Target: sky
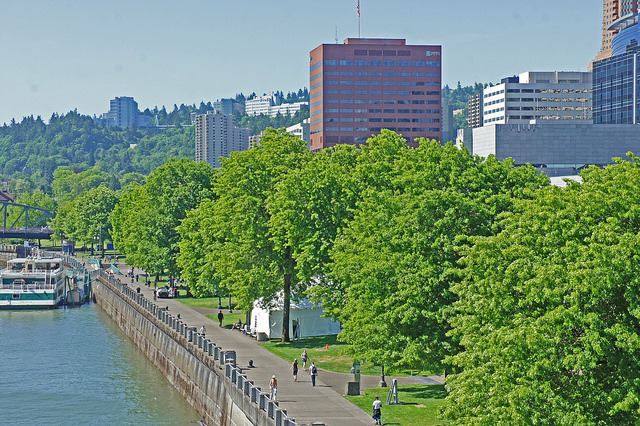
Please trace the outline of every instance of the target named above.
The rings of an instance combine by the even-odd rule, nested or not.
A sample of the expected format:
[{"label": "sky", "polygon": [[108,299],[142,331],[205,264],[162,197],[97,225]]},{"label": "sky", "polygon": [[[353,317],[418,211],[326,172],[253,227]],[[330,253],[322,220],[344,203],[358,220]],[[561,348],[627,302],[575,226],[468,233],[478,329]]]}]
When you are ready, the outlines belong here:
[{"label": "sky", "polygon": [[[109,100],[119,96],[133,96],[141,109],[165,106],[169,110],[179,104],[197,104],[254,92],[259,94],[280,90],[285,93],[309,86],[308,53],[320,44],[340,42],[349,37],[358,37],[357,0],[154,0],[0,0],[0,124],[31,115],[40,116],[46,121],[55,113],[62,114],[75,109],[82,114],[98,116],[109,110]],[[585,71],[601,45],[602,2],[595,0],[360,0],[360,36],[374,38],[405,38],[408,44],[442,44],[443,85],[499,82],[501,78],[529,71]]]}]

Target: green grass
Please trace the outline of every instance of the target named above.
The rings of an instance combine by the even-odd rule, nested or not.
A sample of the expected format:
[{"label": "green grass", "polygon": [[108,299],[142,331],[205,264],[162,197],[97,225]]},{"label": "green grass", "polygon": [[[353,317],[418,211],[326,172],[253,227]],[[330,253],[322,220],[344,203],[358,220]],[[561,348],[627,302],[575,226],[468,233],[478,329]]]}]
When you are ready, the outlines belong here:
[{"label": "green grass", "polygon": [[443,385],[414,384],[416,385],[398,385],[398,399],[401,405],[386,405],[386,400],[388,393],[388,389],[374,388],[365,390],[365,395],[344,397],[371,415],[373,401],[377,395],[383,403],[382,410],[382,423],[386,425],[415,426],[421,426],[445,424],[447,422],[437,419],[437,410],[443,404],[446,393]]},{"label": "green grass", "polygon": [[[324,369],[337,372],[345,373],[349,373],[352,366],[353,361],[351,357],[343,353],[348,345],[337,341],[336,335],[325,336],[307,337],[299,341],[287,343],[282,343],[278,340],[274,339],[261,344],[261,346],[278,356],[290,362],[296,357],[301,364],[301,353],[305,348],[309,356],[309,364],[313,361]],[[361,366],[361,374],[374,375],[380,375],[380,368],[363,363]],[[329,345],[329,350],[325,350],[327,345]]]},{"label": "green grass", "polygon": [[[239,319],[244,323],[246,318],[246,314],[242,313],[233,313],[223,312],[224,316],[222,323],[225,328],[231,329],[233,324],[237,323]],[[209,315],[206,315],[206,317],[216,322],[218,322],[217,314],[213,314]]]},{"label": "green grass", "polygon": [[[185,298],[181,297],[176,300],[178,300],[185,305],[191,307],[197,307],[213,309],[218,309],[218,305],[219,301],[218,297],[211,297],[195,298],[196,297]],[[222,306],[223,310],[228,311],[229,307],[229,299],[223,297],[221,301]],[[232,296],[231,305],[232,309],[235,308],[236,304],[235,300]],[[186,290],[181,290],[183,291],[179,291],[180,296],[186,296]],[[244,322],[244,316],[243,319]]]},{"label": "green grass", "polygon": [[[343,373],[349,373],[353,363],[353,358],[343,352],[349,347],[349,345],[338,341],[335,335],[326,336],[306,337],[300,341],[287,343],[282,343],[277,338],[261,344],[266,349],[278,356],[290,362],[296,357],[300,362],[300,355],[305,348],[309,356],[309,362],[314,361],[324,369],[331,371]],[[442,374],[426,371],[405,369],[397,370],[385,368],[385,375],[404,376]],[[361,362],[361,374],[368,375],[375,375],[379,376],[381,372],[380,366],[369,364],[365,362]],[[325,350],[328,343],[329,351]]]}]

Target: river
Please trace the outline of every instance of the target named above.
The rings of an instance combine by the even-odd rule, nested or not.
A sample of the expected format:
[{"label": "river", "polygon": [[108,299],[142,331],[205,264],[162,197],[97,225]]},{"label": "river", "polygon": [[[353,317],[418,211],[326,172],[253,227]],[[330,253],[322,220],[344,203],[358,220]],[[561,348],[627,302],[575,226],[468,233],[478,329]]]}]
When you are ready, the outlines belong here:
[{"label": "river", "polygon": [[26,424],[49,425],[71,424],[84,425],[194,425],[200,417],[171,385],[98,306],[91,304],[78,308],[35,311],[0,311],[0,424]]}]

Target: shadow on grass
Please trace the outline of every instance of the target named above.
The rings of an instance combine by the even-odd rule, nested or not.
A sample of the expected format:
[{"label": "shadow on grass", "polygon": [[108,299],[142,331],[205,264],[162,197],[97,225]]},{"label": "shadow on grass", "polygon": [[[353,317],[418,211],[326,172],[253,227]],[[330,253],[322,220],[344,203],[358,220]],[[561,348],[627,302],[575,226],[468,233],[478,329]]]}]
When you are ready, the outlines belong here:
[{"label": "shadow on grass", "polygon": [[442,399],[446,398],[447,394],[444,385],[432,385],[425,387],[422,385],[418,386],[410,385],[403,385],[399,390],[400,393],[405,393],[408,398],[423,399]]}]

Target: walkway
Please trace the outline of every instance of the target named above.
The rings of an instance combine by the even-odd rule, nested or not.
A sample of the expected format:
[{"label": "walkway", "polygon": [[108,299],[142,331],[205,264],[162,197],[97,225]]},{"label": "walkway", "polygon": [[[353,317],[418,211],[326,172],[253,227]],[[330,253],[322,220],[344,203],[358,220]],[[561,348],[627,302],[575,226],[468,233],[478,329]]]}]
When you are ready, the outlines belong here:
[{"label": "walkway", "polygon": [[[256,340],[237,331],[219,327],[217,322],[206,318],[205,313],[217,314],[218,310],[211,310],[187,307],[175,299],[157,299],[156,304],[161,307],[167,306],[171,314],[175,316],[179,314],[182,321],[199,329],[204,325],[206,329],[206,336],[219,346],[226,350],[235,350],[237,355],[237,366],[243,369],[244,374],[265,392],[268,392],[268,384],[273,374],[277,376],[278,384],[278,398],[279,406],[287,410],[287,415],[295,419],[298,424],[323,424],[327,426],[362,425],[372,425],[373,421],[370,415],[348,401],[343,396],[348,381],[353,380],[353,375],[324,371],[320,364],[316,387],[312,387],[310,378],[306,371],[300,369],[297,382],[293,382],[292,374],[289,363],[258,345]],[[131,277],[119,275],[120,280],[134,288],[139,287],[146,298],[153,301],[153,288],[146,287],[145,282],[131,283]],[[380,378],[375,376],[361,376],[361,384],[363,389],[377,386]],[[399,384],[418,383],[410,377],[399,378]],[[387,389],[381,390],[380,399],[386,399]],[[429,379],[442,383],[442,378],[436,376]],[[392,377],[387,377],[386,381],[390,386]],[[249,368],[249,360],[253,360],[253,368]],[[122,264],[121,272],[129,269]]]}]

